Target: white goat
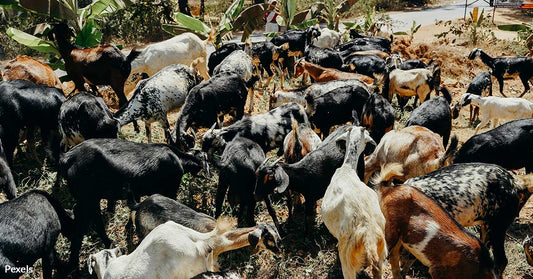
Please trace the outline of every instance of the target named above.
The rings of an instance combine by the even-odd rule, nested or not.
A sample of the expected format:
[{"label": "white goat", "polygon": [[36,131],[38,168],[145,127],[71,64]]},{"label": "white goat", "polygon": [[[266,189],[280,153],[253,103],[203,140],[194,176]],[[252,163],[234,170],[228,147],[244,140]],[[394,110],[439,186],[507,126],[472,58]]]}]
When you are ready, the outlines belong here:
[{"label": "white goat", "polygon": [[218,257],[221,253],[250,245],[255,246],[256,250],[266,248],[275,252],[279,251],[280,236],[274,226],[270,224],[261,223],[254,227],[246,228],[233,228],[236,223],[225,218],[219,218],[215,229],[207,233],[200,233],[171,221],[165,223],[158,226],[147,235],[132,253],[110,260],[106,266],[99,265],[101,269],[107,268],[99,279],[112,279],[141,278],[145,279],[158,278],[188,279],[203,272],[210,271],[219,271]]},{"label": "white goat", "polygon": [[506,98],[491,96],[483,97],[469,93],[464,93],[457,105],[461,107],[470,104],[479,107],[480,113],[480,119],[481,121],[477,126],[474,134],[477,134],[480,128],[485,126],[491,120],[493,120],[492,128],[495,128],[498,124],[498,120],[502,119],[515,120],[513,119],[532,118],[533,116],[533,103],[525,99],[519,98]]},{"label": "white goat", "polygon": [[126,247],[117,247],[112,249],[105,249],[97,253],[90,255],[87,261],[87,265],[89,274],[95,273],[99,279],[102,279],[109,263],[114,260],[118,257],[126,254]]},{"label": "white goat", "polygon": [[358,159],[368,142],[375,144],[368,132],[361,127],[354,127],[337,140],[337,146],[343,146],[342,140],[346,147],[344,163],[334,174],[322,200],[321,213],[324,223],[332,235],[338,239],[338,248],[344,279],[357,278],[357,274],[368,264],[372,267],[373,279],[382,278],[382,269],[387,257],[387,249],[384,229],[386,221],[379,204],[378,195],[360,180],[356,172]]},{"label": "white goat", "polygon": [[150,78],[140,81],[136,87],[132,97],[125,106],[115,113],[115,117],[119,120],[121,127],[136,120],[144,120],[148,142],[151,142],[151,131],[150,127],[152,122],[159,122],[164,127],[166,139],[170,140],[170,134],[168,130],[170,127],[167,117],[167,113],[182,106],[189,91],[200,82],[201,77],[197,76],[197,72],[195,67],[198,60],[195,60],[190,67],[184,65],[178,64],[171,65],[164,68]]},{"label": "white goat", "polygon": [[207,69],[207,57],[206,44],[212,39],[211,36],[206,40],[202,40],[193,33],[184,33],[164,41],[151,44],[144,48],[137,58],[131,62],[131,72],[124,86],[125,93],[128,94],[134,89],[138,81],[138,77],[141,73],[145,73],[150,77],[165,67],[172,64],[180,64],[189,65],[195,60],[199,58],[197,69],[206,81],[209,77]]},{"label": "white goat", "polygon": [[315,39],[313,43],[315,46],[323,48],[332,48],[336,46],[340,43],[341,35],[339,32],[326,28],[322,28],[321,31],[321,35]]}]

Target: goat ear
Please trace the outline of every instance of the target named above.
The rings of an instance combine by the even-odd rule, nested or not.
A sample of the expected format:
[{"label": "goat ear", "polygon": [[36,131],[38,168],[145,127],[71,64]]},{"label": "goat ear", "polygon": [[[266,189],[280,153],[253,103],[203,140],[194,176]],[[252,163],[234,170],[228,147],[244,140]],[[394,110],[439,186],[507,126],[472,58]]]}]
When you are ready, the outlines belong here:
[{"label": "goat ear", "polygon": [[285,171],[280,167],[278,166],[275,171],[274,175],[275,179],[279,184],[274,190],[274,191],[278,193],[282,193],[285,192],[289,184],[289,177]]},{"label": "goat ear", "polygon": [[93,255],[90,255],[88,259],[87,260],[87,265],[89,274],[92,274],[93,273],[93,269],[96,264],[96,262]]}]

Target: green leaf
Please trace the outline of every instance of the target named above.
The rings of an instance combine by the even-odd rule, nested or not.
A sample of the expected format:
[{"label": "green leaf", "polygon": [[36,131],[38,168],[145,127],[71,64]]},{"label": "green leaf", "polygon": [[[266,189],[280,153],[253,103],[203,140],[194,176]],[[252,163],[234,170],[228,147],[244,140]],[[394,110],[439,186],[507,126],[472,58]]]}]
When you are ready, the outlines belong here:
[{"label": "green leaf", "polygon": [[418,25],[414,28],[412,32],[413,34],[417,32],[421,26],[421,24]]},{"label": "green leaf", "polygon": [[348,29],[352,29],[352,27],[353,27],[357,24],[354,22],[342,22],[342,24],[346,26]]},{"label": "green leaf", "polygon": [[96,18],[100,16],[104,16],[115,12],[119,10],[127,7],[133,3],[128,0],[101,0],[94,2],[81,10],[87,11],[88,19]]},{"label": "green leaf", "polygon": [[299,25],[294,26],[298,29],[305,29],[312,26],[316,25],[318,23],[318,19],[314,18],[314,19],[309,20],[299,24]]},{"label": "green leaf", "polygon": [[196,34],[200,38],[203,40],[207,39],[208,34],[204,33],[196,32],[192,30],[181,25],[173,24],[162,24],[162,30],[172,35],[177,35],[188,32],[192,32]]},{"label": "green leaf", "polygon": [[7,35],[16,41],[32,49],[42,52],[47,53],[51,53],[59,55],[59,52],[57,48],[54,43],[50,41],[44,40],[14,28],[11,27],[6,30]]},{"label": "green leaf", "polygon": [[102,37],[102,33],[98,30],[98,26],[95,23],[93,19],[89,20],[89,22],[88,20],[82,29],[79,33],[76,39],[75,44],[83,47],[93,47],[99,45],[101,41]]},{"label": "green leaf", "polygon": [[276,23],[280,26],[286,26],[285,19],[283,17],[279,16],[277,17],[276,18]]},{"label": "green leaf", "polygon": [[505,31],[526,31],[529,29],[526,25],[522,24],[510,24],[506,25],[497,25],[498,29]]},{"label": "green leaf", "polygon": [[77,0],[41,0],[37,1],[33,0],[19,0],[20,5],[25,8],[29,10],[55,18],[60,20],[69,19],[75,19],[77,15]]},{"label": "green leaf", "polygon": [[[196,34],[203,35],[201,36],[207,37],[208,34],[210,30],[210,28],[201,21],[197,19],[178,12],[174,14],[174,18],[177,23],[177,25],[184,29],[188,30],[189,32],[193,32]],[[175,26],[177,26],[173,24],[169,24],[167,25]]]},{"label": "green leaf", "polygon": [[286,0],[287,4],[288,18],[288,22],[292,23],[292,21],[296,13],[296,0]]}]

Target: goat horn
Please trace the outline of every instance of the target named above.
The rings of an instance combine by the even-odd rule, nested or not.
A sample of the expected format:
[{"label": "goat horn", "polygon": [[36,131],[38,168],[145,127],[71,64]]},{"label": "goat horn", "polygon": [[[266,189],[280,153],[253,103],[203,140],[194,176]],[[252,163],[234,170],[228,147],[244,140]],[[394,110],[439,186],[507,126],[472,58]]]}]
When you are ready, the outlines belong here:
[{"label": "goat horn", "polygon": [[276,157],[274,156],[269,156],[260,164],[262,165],[267,164],[270,159]]},{"label": "goat horn", "polygon": [[279,162],[279,161],[283,159],[283,157],[281,157],[279,158],[272,163],[275,164]]}]

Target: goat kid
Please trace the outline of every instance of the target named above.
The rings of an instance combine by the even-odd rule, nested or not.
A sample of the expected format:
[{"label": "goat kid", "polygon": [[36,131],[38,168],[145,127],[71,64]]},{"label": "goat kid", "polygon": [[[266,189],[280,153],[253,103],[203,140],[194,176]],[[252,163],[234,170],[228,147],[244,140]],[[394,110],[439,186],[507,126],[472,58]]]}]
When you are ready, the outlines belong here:
[{"label": "goat kid", "polygon": [[499,119],[508,119],[512,120],[524,118],[529,118],[533,117],[533,103],[527,100],[520,98],[506,98],[491,96],[484,97],[468,93],[462,95],[461,99],[457,105],[461,107],[471,104],[475,106],[479,107],[481,122],[476,127],[474,135],[478,133],[479,129],[483,127],[492,119],[492,128],[497,127]]}]

